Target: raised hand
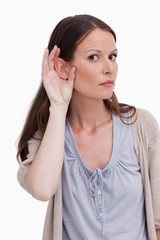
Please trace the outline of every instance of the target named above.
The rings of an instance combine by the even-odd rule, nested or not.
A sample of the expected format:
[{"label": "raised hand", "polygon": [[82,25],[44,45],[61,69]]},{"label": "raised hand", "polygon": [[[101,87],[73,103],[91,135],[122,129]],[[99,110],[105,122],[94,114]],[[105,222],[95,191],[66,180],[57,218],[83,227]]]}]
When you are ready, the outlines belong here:
[{"label": "raised hand", "polygon": [[51,52],[49,55],[49,49],[45,49],[42,66],[42,78],[44,87],[46,91],[51,104],[52,105],[56,106],[63,105],[68,105],[70,101],[72,95],[74,79],[75,79],[75,72],[76,68],[75,67],[71,68],[68,79],[63,79],[59,77],[55,69],[55,60],[59,57],[60,51],[60,50],[56,45]]}]

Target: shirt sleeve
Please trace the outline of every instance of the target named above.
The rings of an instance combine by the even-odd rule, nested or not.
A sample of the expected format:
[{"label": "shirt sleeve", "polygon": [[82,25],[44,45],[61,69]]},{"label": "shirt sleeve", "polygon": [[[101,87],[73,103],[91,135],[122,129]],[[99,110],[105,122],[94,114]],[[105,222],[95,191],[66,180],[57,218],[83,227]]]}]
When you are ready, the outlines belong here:
[{"label": "shirt sleeve", "polygon": [[33,160],[34,160],[34,158],[40,145],[41,140],[39,136],[38,132],[36,132],[33,138],[29,140],[27,144],[28,148],[28,152],[29,152],[27,156],[26,160],[24,160],[24,161],[20,163],[19,168],[17,174],[17,179],[21,186],[29,193],[29,191],[26,186],[24,180],[27,173]]},{"label": "shirt sleeve", "polygon": [[155,219],[155,227],[156,229],[160,229],[160,131],[159,126],[155,118],[151,115],[149,117],[150,122],[149,127],[148,129],[150,138],[149,139],[148,147],[149,163],[149,173],[151,188],[153,204],[154,215]]}]

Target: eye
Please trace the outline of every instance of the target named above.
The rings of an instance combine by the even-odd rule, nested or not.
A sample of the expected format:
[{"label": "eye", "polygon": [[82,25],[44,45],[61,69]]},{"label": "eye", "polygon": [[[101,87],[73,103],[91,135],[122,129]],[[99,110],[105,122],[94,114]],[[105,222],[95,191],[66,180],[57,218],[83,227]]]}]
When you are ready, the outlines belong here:
[{"label": "eye", "polygon": [[109,56],[109,59],[113,61],[115,61],[117,57],[117,54],[113,54]]},{"label": "eye", "polygon": [[98,58],[98,56],[96,55],[92,55],[87,58],[92,61],[96,61]]}]

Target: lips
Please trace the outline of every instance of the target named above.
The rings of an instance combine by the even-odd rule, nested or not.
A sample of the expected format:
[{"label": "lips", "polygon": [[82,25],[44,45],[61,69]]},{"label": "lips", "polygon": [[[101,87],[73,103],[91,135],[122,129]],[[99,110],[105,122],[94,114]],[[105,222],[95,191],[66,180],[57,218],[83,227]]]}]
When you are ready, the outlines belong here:
[{"label": "lips", "polygon": [[114,81],[112,80],[108,80],[104,82],[99,85],[113,85],[114,83]]}]

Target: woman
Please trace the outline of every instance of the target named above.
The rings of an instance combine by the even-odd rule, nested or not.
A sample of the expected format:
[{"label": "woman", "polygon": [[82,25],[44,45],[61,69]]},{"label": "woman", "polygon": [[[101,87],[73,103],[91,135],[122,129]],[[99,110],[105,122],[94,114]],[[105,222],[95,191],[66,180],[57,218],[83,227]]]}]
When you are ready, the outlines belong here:
[{"label": "woman", "polygon": [[18,150],[18,158],[20,162],[20,167],[18,173],[18,179],[21,185],[34,197],[40,200],[49,202],[44,229],[43,240],[93,239],[132,240],[153,240],[160,239],[160,175],[160,137],[158,125],[152,115],[146,111],[130,106],[118,103],[114,90],[118,67],[116,61],[117,54],[115,33],[107,24],[96,18],[88,15],[77,15],[63,19],[56,27],[51,35],[48,47],[45,51],[42,66],[42,83],[32,105],[19,141]]}]

